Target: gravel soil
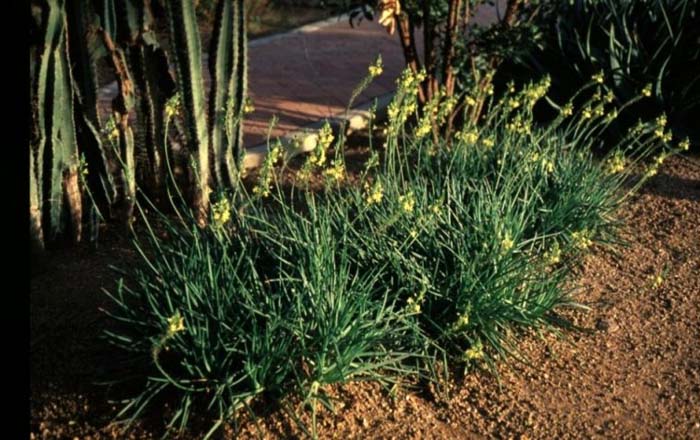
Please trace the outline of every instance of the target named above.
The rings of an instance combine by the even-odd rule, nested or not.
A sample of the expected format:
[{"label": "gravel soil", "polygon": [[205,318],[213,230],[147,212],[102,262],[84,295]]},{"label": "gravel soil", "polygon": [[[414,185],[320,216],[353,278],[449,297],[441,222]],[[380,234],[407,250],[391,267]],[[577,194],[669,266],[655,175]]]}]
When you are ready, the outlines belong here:
[{"label": "gravel soil", "polygon": [[[579,327],[579,331],[523,335],[520,349],[528,362],[500,364],[498,378],[484,371],[472,371],[466,375],[454,374],[442,388],[400,386],[390,391],[375,383],[353,383],[324,390],[337,399],[335,414],[321,411],[317,430],[320,438],[452,439],[459,438],[700,438],[700,155],[670,158],[623,211],[625,247],[598,248],[581,262],[570,284],[576,289],[575,298],[590,309],[559,312]],[[31,266],[31,315],[31,393],[30,438],[131,438],[138,439],[159,438],[162,434],[162,417],[167,408],[140,421],[127,434],[111,421],[119,405],[107,403],[121,391],[95,384],[114,363],[113,354],[100,338],[105,319],[99,309],[110,303],[100,289],[113,286],[117,277],[108,265],[124,267],[139,262],[126,237],[107,229],[96,250],[85,248],[53,251]],[[274,438],[301,438],[305,436],[283,410],[261,402],[258,419],[245,421],[236,430],[230,426],[222,431],[221,438]],[[655,288],[653,278],[665,272],[664,281]],[[183,438],[200,438],[202,433],[190,432]]]}]

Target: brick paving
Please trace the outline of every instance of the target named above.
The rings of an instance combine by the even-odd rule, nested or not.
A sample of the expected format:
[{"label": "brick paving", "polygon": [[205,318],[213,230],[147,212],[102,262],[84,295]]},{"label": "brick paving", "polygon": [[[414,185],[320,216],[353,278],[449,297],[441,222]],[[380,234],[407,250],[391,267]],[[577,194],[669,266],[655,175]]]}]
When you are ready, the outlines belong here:
[{"label": "brick paving", "polygon": [[[354,106],[360,106],[393,92],[396,79],[404,68],[404,60],[397,32],[391,36],[375,21],[363,20],[353,28],[346,16],[306,26],[291,32],[255,40],[249,41],[249,95],[253,99],[255,110],[244,123],[244,136],[246,147],[250,148],[265,143],[270,121],[276,114],[279,121],[271,133],[273,138],[286,135],[326,118],[330,119],[343,113],[354,89],[367,74],[369,65],[381,54],[385,71],[354,101]],[[473,20],[478,23],[487,23],[497,19],[497,7],[481,6]],[[111,98],[117,94],[116,82],[101,89],[99,99],[101,108],[108,113]],[[422,54],[422,35],[415,35],[419,54]],[[501,8],[505,0],[498,0]]]},{"label": "brick paving", "polygon": [[346,109],[353,90],[367,74],[369,65],[381,54],[384,66],[384,73],[374,81],[353,104],[360,105],[393,91],[396,78],[404,68],[404,60],[397,34],[390,35],[377,23],[364,20],[353,29],[346,18],[339,20],[335,19],[312,30],[288,34],[270,41],[252,42],[249,51],[249,93],[254,102],[256,111],[249,115],[244,127],[246,146],[252,146],[264,142],[272,115],[278,115],[279,122],[272,132],[272,136],[281,136],[314,122],[340,114]]}]

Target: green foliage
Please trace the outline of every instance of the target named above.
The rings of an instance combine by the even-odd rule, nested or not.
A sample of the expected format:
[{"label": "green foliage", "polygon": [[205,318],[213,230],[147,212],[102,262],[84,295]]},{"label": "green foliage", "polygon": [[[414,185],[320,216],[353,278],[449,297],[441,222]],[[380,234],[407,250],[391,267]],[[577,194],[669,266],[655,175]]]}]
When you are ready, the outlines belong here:
[{"label": "green foliage", "polygon": [[[197,226],[197,213],[179,209],[177,219],[161,215],[154,227],[143,217],[149,229],[145,241],[136,242],[145,264],[129,273],[130,279],[112,294],[116,307],[110,312],[119,325],[109,334],[111,341],[125,349],[142,380],[141,391],[119,414],[132,420],[165,395],[176,398],[168,427],[183,429],[193,411],[204,410],[213,417],[211,433],[263,395],[287,405],[286,396],[297,395],[311,412],[311,436],[315,435],[317,403],[332,408],[325,386],[363,378],[391,382],[406,374],[432,378],[436,359],[467,368],[518,355],[516,342],[522,328],[553,328],[555,307],[577,306],[562,285],[580,255],[595,244],[615,243],[616,211],[675,148],[670,145],[638,178],[633,177],[651,151],[665,142],[664,121],[640,125],[600,162],[589,152],[601,133],[628,104],[616,109],[603,88],[580,107],[554,105],[560,116],[542,128],[533,123],[532,107],[546,95],[549,79],[510,92],[498,100],[489,94],[484,118],[464,125],[447,148],[405,126],[407,115],[417,112],[418,81],[407,71],[390,109],[385,150],[372,153],[358,184],[344,185],[343,136],[336,140],[326,126],[319,133],[317,147],[299,173],[300,188],[284,191],[276,180],[275,166],[282,156],[278,146],[268,154],[255,189],[231,195],[220,194],[205,228]],[[305,190],[304,181],[315,172],[324,177],[323,191]],[[329,163],[325,155],[335,141],[335,156]],[[623,154],[632,148],[639,155],[628,158]],[[586,87],[600,88],[596,81]]]},{"label": "green foliage", "polygon": [[[524,56],[521,62],[536,74],[549,73],[554,79],[554,93],[563,96],[577,89],[593,75],[601,71],[608,77],[616,95],[623,100],[629,100],[648,85],[653,99],[639,103],[633,114],[651,116],[662,110],[668,115],[672,124],[678,119],[698,111],[700,103],[700,52],[700,3],[696,0],[643,0],[627,1],[605,0],[577,0],[565,2],[556,2],[539,18],[545,34],[537,49]],[[636,123],[636,119],[628,118],[625,125]]]}]

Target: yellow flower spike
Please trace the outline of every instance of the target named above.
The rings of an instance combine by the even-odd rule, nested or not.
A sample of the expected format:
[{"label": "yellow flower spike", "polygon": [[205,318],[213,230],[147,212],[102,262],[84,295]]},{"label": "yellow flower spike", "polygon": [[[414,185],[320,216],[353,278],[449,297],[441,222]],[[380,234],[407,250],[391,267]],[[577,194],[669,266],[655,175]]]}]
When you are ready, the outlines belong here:
[{"label": "yellow flower spike", "polygon": [[678,146],[681,151],[688,151],[690,146],[690,141],[688,137],[687,137],[682,141],[680,142]]},{"label": "yellow flower spike", "polygon": [[616,119],[618,115],[617,110],[614,110],[608,114],[605,119],[605,123],[609,123]]},{"label": "yellow flower spike", "polygon": [[119,139],[119,131],[116,127],[110,132],[109,136],[109,140],[111,141],[115,141]]},{"label": "yellow flower spike", "polygon": [[368,183],[365,183],[365,199],[368,205],[371,205],[380,203],[383,197],[383,187],[381,182],[376,182],[370,187]]},{"label": "yellow flower spike", "polygon": [[667,123],[667,119],[666,115],[663,114],[658,117],[657,118],[655,122],[656,122],[657,126],[661,128],[665,127]]},{"label": "yellow flower spike", "polygon": [[370,65],[368,69],[371,77],[375,78],[379,76],[383,73],[383,64],[382,59],[380,54],[374,64]]},{"label": "yellow flower spike", "polygon": [[605,82],[604,71],[603,73],[602,71],[595,75],[593,75],[592,80],[597,83],[602,84]]},{"label": "yellow flower spike", "polygon": [[463,356],[463,360],[468,361],[479,360],[484,358],[483,346],[479,340],[471,346],[468,350],[466,350]]},{"label": "yellow flower spike", "polygon": [[614,98],[615,97],[613,92],[611,91],[609,91],[605,96],[605,101],[606,103],[610,103],[613,102]]},{"label": "yellow flower spike", "polygon": [[655,164],[647,168],[647,170],[645,173],[645,177],[648,178],[655,176],[658,172],[658,165]]},{"label": "yellow flower spike", "polygon": [[415,197],[413,193],[414,192],[410,192],[405,195],[399,197],[399,202],[403,211],[407,213],[413,212],[415,205]]},{"label": "yellow flower spike", "polygon": [[669,130],[662,138],[663,141],[667,143],[670,143],[672,140],[673,139],[672,132]]},{"label": "yellow flower spike", "polygon": [[223,226],[230,221],[231,217],[231,206],[228,198],[223,197],[219,202],[212,205],[212,212],[213,224],[215,227],[219,227]]},{"label": "yellow flower spike", "polygon": [[557,241],[551,248],[546,255],[546,259],[547,265],[553,265],[559,263],[561,258],[561,250],[559,245]]},{"label": "yellow flower spike", "polygon": [[573,232],[571,236],[575,247],[584,250],[590,247],[593,243],[590,237],[590,232],[585,229],[584,230]]},{"label": "yellow flower spike", "polygon": [[324,172],[327,178],[336,183],[342,182],[345,178],[345,167],[344,162],[339,160],[340,161],[333,161],[330,168],[326,169]]},{"label": "yellow flower spike", "polygon": [[542,166],[546,174],[550,174],[554,172],[554,163],[551,161],[547,159],[543,159],[542,162]]},{"label": "yellow flower spike", "polygon": [[246,97],[243,109],[243,113],[246,114],[250,114],[254,112],[255,110],[252,99],[250,97]]},{"label": "yellow flower spike", "polygon": [[408,313],[413,314],[417,314],[421,312],[421,305],[422,299],[419,294],[419,298],[410,297],[407,301],[407,309]]},{"label": "yellow flower spike", "polygon": [[184,322],[184,318],[181,316],[179,310],[175,314],[167,319],[168,325],[167,331],[167,335],[170,337],[177,333],[185,330]]},{"label": "yellow flower spike", "polygon": [[615,174],[621,172],[625,169],[626,164],[626,160],[623,153],[621,151],[617,151],[607,162],[606,171],[609,174]]},{"label": "yellow flower spike", "polygon": [[565,117],[570,116],[573,114],[573,106],[571,103],[567,103],[561,110],[561,114]]},{"label": "yellow flower spike", "polygon": [[514,244],[515,244],[510,235],[510,233],[506,233],[506,234],[502,241],[501,242],[501,252],[504,253],[508,252],[509,250],[513,248]]},{"label": "yellow flower spike", "polygon": [[468,307],[465,311],[458,316],[457,320],[453,323],[452,328],[453,331],[458,331],[468,326],[470,322],[470,308]]},{"label": "yellow flower spike", "polygon": [[422,118],[415,131],[414,136],[418,139],[422,139],[430,133],[432,129],[432,125],[429,117]]}]

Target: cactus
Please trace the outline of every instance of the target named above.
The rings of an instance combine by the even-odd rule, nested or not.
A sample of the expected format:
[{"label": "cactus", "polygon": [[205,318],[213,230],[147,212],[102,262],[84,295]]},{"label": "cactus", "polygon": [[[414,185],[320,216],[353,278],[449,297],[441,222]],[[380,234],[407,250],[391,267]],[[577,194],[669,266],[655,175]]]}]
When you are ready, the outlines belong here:
[{"label": "cactus", "polygon": [[209,166],[209,137],[205,107],[205,93],[202,72],[201,45],[194,5],[191,1],[167,1],[166,6],[177,76],[178,87],[182,96],[187,142],[190,153],[194,155],[193,166],[195,184],[193,189],[192,204],[198,221],[202,226],[207,221],[210,173]]},{"label": "cactus", "polygon": [[109,164],[99,132],[100,120],[97,108],[97,71],[96,67],[101,48],[95,23],[97,17],[89,0],[77,0],[66,3],[66,13],[68,17],[70,58],[74,69],[75,84],[74,91],[76,97],[74,114],[79,153],[86,159],[86,183],[90,201],[93,202],[86,213],[91,239],[95,238],[98,225],[95,220],[95,211],[103,217],[102,212],[108,212],[115,197],[114,182],[109,170]]},{"label": "cactus", "polygon": [[105,47],[110,55],[111,64],[116,74],[119,92],[112,102],[113,118],[118,135],[117,140],[118,146],[117,150],[120,173],[120,184],[116,203],[118,207],[120,219],[127,224],[131,222],[134,209],[136,192],[134,150],[134,136],[129,121],[135,102],[133,81],[126,60],[126,56],[123,50],[115,44],[108,32],[104,31],[102,35]]},{"label": "cactus", "polygon": [[[32,110],[30,153],[30,233],[38,248],[43,248],[43,239],[52,240],[69,233],[75,242],[81,239],[84,216],[92,227],[89,235],[95,238],[98,218],[118,207],[121,219],[130,223],[136,201],[136,165],[141,169],[148,191],[159,196],[165,185],[163,140],[167,137],[164,111],[166,103],[177,87],[170,73],[167,55],[158,44],[150,0],[32,0],[30,90]],[[206,222],[211,182],[219,186],[235,186],[242,147],[241,117],[246,91],[246,40],[244,0],[218,0],[214,38],[210,50],[211,87],[207,106],[202,67],[202,50],[193,0],[163,2],[170,30],[177,80],[184,110],[184,134],[192,160],[193,188],[191,201],[200,225]],[[100,133],[105,130],[97,108],[97,61],[106,55],[117,77],[119,93],[112,103],[112,112],[107,131],[116,142],[114,154],[105,147],[109,144]],[[136,160],[133,120],[135,116],[142,135],[146,161]],[[114,182],[112,159],[117,159],[118,185]],[[84,211],[84,200],[92,202]]]},{"label": "cactus", "polygon": [[241,115],[246,95],[246,78],[247,62],[244,0],[219,0],[216,11],[216,20],[209,53],[209,67],[212,77],[210,98],[209,119],[211,134],[211,148],[214,161],[214,175],[219,185],[235,186],[237,169],[243,146]]},{"label": "cactus", "polygon": [[81,225],[82,207],[78,182],[78,155],[73,110],[73,80],[68,55],[66,17],[63,0],[48,0],[41,29],[43,38],[38,71],[34,70],[35,76],[32,83],[36,85],[35,97],[35,125],[39,129],[30,155],[34,163],[30,163],[30,171],[33,171],[30,181],[30,197],[41,212],[41,225],[48,230],[40,235],[35,231],[34,240],[55,239],[67,232],[74,241],[80,241],[82,229]]},{"label": "cactus", "polygon": [[143,180],[148,193],[157,198],[162,195],[165,176],[162,147],[165,134],[165,121],[163,115],[166,101],[175,94],[175,83],[170,73],[166,54],[160,47],[153,29],[154,21],[149,0],[130,0],[117,3],[116,11],[119,18],[118,43],[124,49],[129,65],[137,94],[137,108],[138,126],[142,131],[145,150],[144,156],[147,163],[141,165]]}]

